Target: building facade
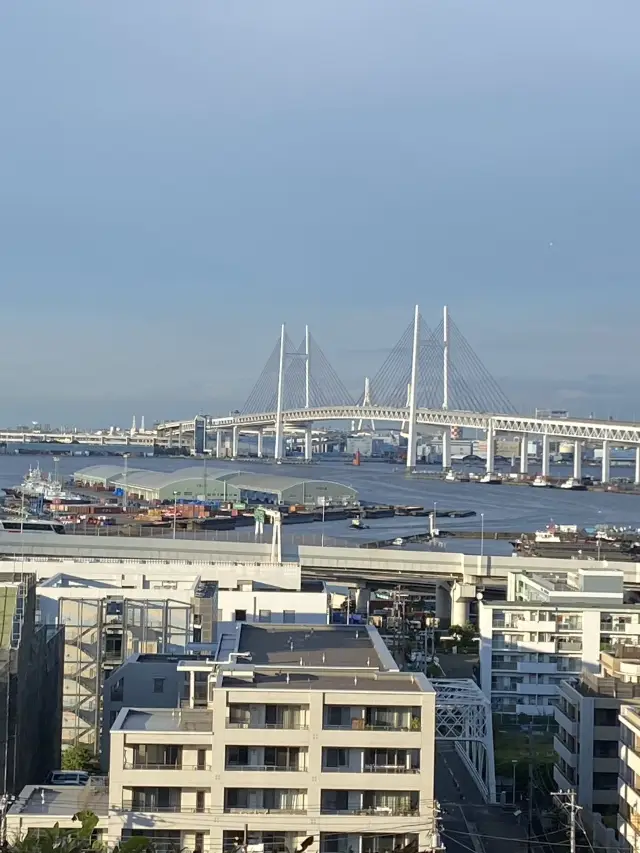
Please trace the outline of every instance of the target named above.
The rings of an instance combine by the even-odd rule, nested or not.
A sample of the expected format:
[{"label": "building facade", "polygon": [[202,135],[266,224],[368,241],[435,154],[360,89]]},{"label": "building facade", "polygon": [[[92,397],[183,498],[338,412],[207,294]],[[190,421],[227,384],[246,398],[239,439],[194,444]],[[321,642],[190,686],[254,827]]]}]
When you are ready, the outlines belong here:
[{"label": "building facade", "polygon": [[48,772],[60,766],[60,748],[62,693],[63,629],[36,625],[36,606],[35,581],[32,575],[4,575],[0,576],[0,784],[5,794],[17,793],[28,783],[44,780]]},{"label": "building facade", "polygon": [[[261,853],[298,849],[304,839],[311,837],[317,853],[384,853],[401,848],[425,851],[438,847],[434,805],[435,693],[424,675],[400,672],[374,628],[324,626],[317,629],[243,625],[225,639],[217,660],[186,659],[177,665],[184,678],[180,706],[168,709],[123,707],[111,730],[108,811],[100,816],[104,840],[111,844],[136,834],[152,838],[158,845],[216,853],[233,850],[242,844]],[[43,822],[37,794],[28,791],[8,812],[7,829],[23,832]],[[50,810],[48,822],[68,819]]]},{"label": "building facade", "polygon": [[[254,572],[255,567],[236,564],[219,570],[185,566],[169,571],[169,567],[158,567],[131,562],[124,573],[106,569],[99,573],[90,563],[86,571],[76,564],[74,574],[62,572],[43,578],[38,586],[38,617],[44,624],[65,626],[62,747],[83,743],[97,750],[100,743],[103,714],[103,683],[132,654],[186,655],[192,645],[211,650],[220,632],[237,622],[285,624],[328,624],[329,602],[324,586],[316,584],[313,591],[281,589],[272,584],[292,582],[286,566]],[[265,577],[266,583],[255,580],[252,576]]]},{"label": "building facade", "polygon": [[599,673],[582,672],[579,682],[561,682],[555,713],[557,732],[554,738],[555,761],[554,780],[559,790],[576,789],[578,803],[585,812],[596,812],[608,818],[616,816],[618,809],[619,740],[620,736],[619,711],[623,703],[640,703],[640,652],[636,647],[620,645],[614,653],[602,652]]},{"label": "building facade", "polygon": [[571,678],[577,679],[583,670],[599,672],[601,650],[614,650],[618,645],[640,644],[640,607],[624,603],[623,573],[610,570],[580,569],[561,576],[549,573],[514,572],[509,574],[507,600],[502,602],[480,602],[479,613],[481,687],[496,712],[532,715],[553,714],[561,682]]}]

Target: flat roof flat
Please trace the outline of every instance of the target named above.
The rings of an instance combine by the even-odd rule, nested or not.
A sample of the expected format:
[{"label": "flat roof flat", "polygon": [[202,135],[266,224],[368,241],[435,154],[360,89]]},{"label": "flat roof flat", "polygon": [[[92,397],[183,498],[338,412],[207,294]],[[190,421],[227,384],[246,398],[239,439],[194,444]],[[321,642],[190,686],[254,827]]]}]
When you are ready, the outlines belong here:
[{"label": "flat roof flat", "polygon": [[319,670],[311,670],[307,673],[296,672],[288,674],[284,672],[269,673],[256,672],[252,681],[232,676],[224,676],[222,683],[223,688],[276,690],[280,689],[299,690],[311,690],[357,692],[388,692],[393,693],[414,692],[418,693],[427,692],[426,684],[416,675],[409,673],[364,673],[342,674]]},{"label": "flat roof flat", "polygon": [[300,665],[319,668],[369,668],[381,671],[397,671],[397,667],[377,632],[370,632],[367,626],[346,626],[330,625],[324,626],[268,625],[242,624],[238,651],[251,653],[251,667],[269,666],[296,667]]},{"label": "flat roof flat", "polygon": [[[213,716],[211,711],[206,709],[143,709],[127,708],[120,712],[113,728],[125,731],[156,731],[160,732],[179,731],[206,731],[211,732],[213,728]],[[124,713],[124,717],[120,716]]]},{"label": "flat roof flat", "polygon": [[95,780],[87,785],[50,785],[26,786],[8,812],[11,815],[46,815],[71,817],[80,811],[89,810],[95,813],[99,817],[107,817],[109,805],[108,790],[107,785],[96,785]]}]

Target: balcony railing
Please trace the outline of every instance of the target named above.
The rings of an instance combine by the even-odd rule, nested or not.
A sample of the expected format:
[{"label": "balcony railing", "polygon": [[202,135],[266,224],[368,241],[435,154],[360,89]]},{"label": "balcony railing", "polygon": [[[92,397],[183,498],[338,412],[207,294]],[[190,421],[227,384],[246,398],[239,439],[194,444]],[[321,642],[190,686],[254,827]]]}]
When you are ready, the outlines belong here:
[{"label": "balcony railing", "polygon": [[116,805],[111,807],[116,810],[144,813],[185,813],[189,814],[208,813],[213,810],[208,807],[188,807],[181,804],[173,805],[162,805],[134,803],[132,800],[124,800],[121,806]]},{"label": "balcony railing", "polygon": [[355,721],[359,724],[352,724],[354,723],[336,725],[326,724],[323,726],[324,730],[339,730],[362,731],[388,731],[399,732],[420,731],[421,728],[419,720],[417,723],[412,722],[409,726],[394,725],[372,724],[360,723],[360,721]]},{"label": "balcony railing", "polygon": [[282,722],[278,723],[252,723],[248,721],[233,721],[229,720],[226,725],[226,728],[231,729],[257,729],[302,730],[306,730],[310,727],[305,723],[286,723]]},{"label": "balcony railing", "polygon": [[335,809],[321,808],[321,815],[339,815],[346,816],[350,815],[361,816],[415,816],[419,815],[419,808],[395,807],[386,807],[355,808],[349,809]]},{"label": "balcony railing", "polygon": [[211,764],[190,764],[178,763],[168,764],[139,761],[130,761],[124,760],[123,769],[144,770],[174,770],[197,771],[199,770],[206,771],[211,771]]},{"label": "balcony railing", "polygon": [[288,765],[284,766],[270,765],[258,765],[246,764],[242,765],[230,764],[225,764],[225,770],[229,772],[234,772],[238,771],[242,772],[247,771],[272,772],[307,772],[307,767],[303,765]]},{"label": "balcony railing", "polygon": [[307,808],[301,808],[286,807],[280,808],[261,808],[245,806],[238,806],[234,807],[224,807],[224,814],[275,814],[280,815],[284,814],[295,815],[307,815]]},{"label": "balcony railing", "polygon": [[365,764],[363,770],[366,773],[383,773],[406,774],[413,774],[421,772],[419,768],[407,767],[403,765],[391,765],[369,764]]}]

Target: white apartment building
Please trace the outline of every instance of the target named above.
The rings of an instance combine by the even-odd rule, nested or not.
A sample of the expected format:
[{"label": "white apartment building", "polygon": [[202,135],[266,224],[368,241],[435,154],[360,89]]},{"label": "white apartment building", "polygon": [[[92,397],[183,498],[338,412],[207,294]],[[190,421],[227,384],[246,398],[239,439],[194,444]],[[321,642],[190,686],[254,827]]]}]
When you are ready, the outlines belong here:
[{"label": "white apartment building", "polygon": [[573,678],[577,680],[582,670],[599,672],[601,650],[615,649],[619,645],[640,644],[640,607],[624,603],[623,572],[604,569],[582,569],[562,574],[521,571],[509,573],[507,601],[479,602],[479,614],[481,687],[496,712],[533,715],[553,714],[561,681]]},{"label": "white apartment building", "polygon": [[132,654],[171,654],[184,656],[195,647],[206,650],[214,648],[218,633],[229,629],[236,621],[281,624],[326,624],[329,620],[329,597],[322,582],[301,582],[299,566],[260,564],[183,565],[179,571],[175,565],[132,561],[118,565],[99,563],[48,560],[28,563],[38,576],[38,619],[44,623],[65,625],[65,651],[63,697],[63,746],[84,743],[95,748],[99,744],[102,721],[102,688],[104,680]]},{"label": "white apartment building", "polygon": [[577,683],[561,682],[555,712],[557,732],[554,738],[555,761],[554,780],[558,790],[575,789],[584,816],[596,812],[611,819],[618,811],[619,740],[620,736],[619,717],[620,708],[624,703],[640,704],[640,650],[632,646],[619,645],[614,652],[601,652],[600,673],[583,672]]},{"label": "white apartment building", "polygon": [[640,851],[640,708],[628,705],[621,707],[619,718],[620,724],[620,762],[618,828],[622,850],[636,852]]},{"label": "white apartment building", "polygon": [[219,660],[184,659],[177,667],[185,676],[180,706],[172,708],[124,707],[117,716],[111,731],[108,795],[83,788],[72,797],[68,790],[27,788],[6,815],[9,835],[52,824],[71,825],[72,809],[93,803],[104,840],[111,844],[136,834],[151,837],[158,845],[221,853],[246,842],[251,853],[277,853],[296,850],[304,839],[312,837],[311,853],[388,853],[400,847],[423,851],[437,847],[434,807],[435,692],[424,675],[400,672],[375,629],[340,626],[299,627],[242,624],[222,639]]}]

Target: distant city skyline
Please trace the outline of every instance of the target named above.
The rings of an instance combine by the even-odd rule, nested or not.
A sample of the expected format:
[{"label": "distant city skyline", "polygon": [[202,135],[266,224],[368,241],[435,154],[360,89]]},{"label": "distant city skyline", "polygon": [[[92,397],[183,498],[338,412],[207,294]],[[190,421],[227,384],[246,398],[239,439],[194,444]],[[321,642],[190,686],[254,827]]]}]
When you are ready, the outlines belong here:
[{"label": "distant city skyline", "polygon": [[628,95],[640,87],[639,6],[627,1],[613,7],[596,0],[425,3],[376,0],[178,4],[169,0],[139,0],[135,4],[33,3],[0,7],[0,98],[3,104],[3,156],[0,160],[0,270],[3,298],[0,325],[0,425],[39,420],[92,426],[129,423],[133,411],[152,420],[242,407],[284,323],[300,339],[307,321],[336,371],[355,396],[397,340],[419,302],[427,324],[437,326],[445,302],[479,357],[518,409],[565,408],[575,415],[640,419],[636,318],[640,313],[640,245],[636,235],[640,211],[640,118]]}]

